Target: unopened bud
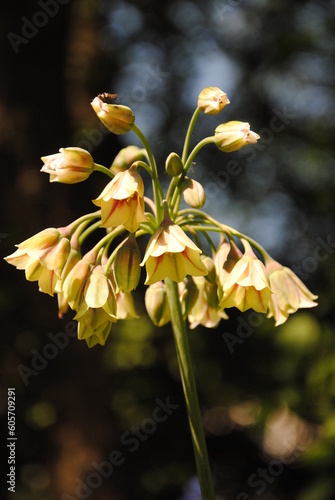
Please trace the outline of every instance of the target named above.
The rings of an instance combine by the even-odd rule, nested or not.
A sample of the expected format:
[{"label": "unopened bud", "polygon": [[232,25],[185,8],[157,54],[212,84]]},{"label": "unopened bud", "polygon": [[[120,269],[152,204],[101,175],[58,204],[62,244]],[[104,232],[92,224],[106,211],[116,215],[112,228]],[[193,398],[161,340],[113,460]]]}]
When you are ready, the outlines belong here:
[{"label": "unopened bud", "polygon": [[44,163],[41,171],[50,174],[50,182],[59,182],[69,184],[79,183],[87,179],[94,170],[94,162],[92,157],[88,151],[78,147],[72,147],[68,148],[61,148],[58,153],[46,156],[41,158]]},{"label": "unopened bud", "polygon": [[237,121],[232,121],[219,125],[215,130],[214,142],[219,149],[224,152],[232,152],[240,149],[250,143],[256,143],[260,136],[254,132],[250,130],[250,126],[249,123]]},{"label": "unopened bud", "polygon": [[220,89],[216,87],[205,87],[200,93],[198,97],[198,107],[206,114],[211,115],[215,115],[219,113],[226,105],[230,103],[229,99],[227,98],[227,94]]},{"label": "unopened bud", "polygon": [[114,262],[114,276],[117,289],[117,292],[129,292],[135,289],[139,282],[141,271],[140,262],[141,264],[141,255],[135,238],[131,235],[122,246],[118,249]]},{"label": "unopened bud", "polygon": [[191,276],[187,276],[183,281],[178,283],[178,288],[181,306],[183,316],[186,317],[189,313],[193,307],[199,295],[199,291],[195,284],[193,279]]},{"label": "unopened bud", "polygon": [[201,208],[205,205],[206,197],[204,189],[200,183],[192,179],[186,177],[182,184],[182,191],[185,202],[192,208]]},{"label": "unopened bud", "polygon": [[139,147],[134,145],[130,145],[120,150],[114,159],[110,169],[115,175],[119,172],[122,172],[126,170],[136,161],[145,159],[145,149]]},{"label": "unopened bud", "polygon": [[145,303],[146,309],[150,318],[156,326],[163,326],[171,320],[169,307],[166,292],[166,287],[163,281],[158,281],[148,287],[145,293]]},{"label": "unopened bud", "polygon": [[167,158],[166,160],[165,167],[167,174],[172,177],[177,176],[181,174],[183,170],[183,165],[181,160],[178,154],[172,152]]},{"label": "unopened bud", "polygon": [[135,116],[133,112],[129,107],[122,105],[113,104],[109,104],[105,102],[99,97],[95,97],[91,104],[98,117],[106,128],[111,132],[118,135],[126,133],[130,131],[133,126],[135,120]]}]

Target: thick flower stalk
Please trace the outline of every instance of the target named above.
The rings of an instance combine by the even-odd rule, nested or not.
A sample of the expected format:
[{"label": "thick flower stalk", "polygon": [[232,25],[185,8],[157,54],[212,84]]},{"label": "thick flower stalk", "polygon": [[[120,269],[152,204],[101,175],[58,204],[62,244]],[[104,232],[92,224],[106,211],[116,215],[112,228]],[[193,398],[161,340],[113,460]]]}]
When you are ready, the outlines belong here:
[{"label": "thick flower stalk", "polygon": [[[213,482],[208,459],[187,334],[187,325],[192,330],[199,325],[209,328],[215,328],[228,317],[227,311],[234,307],[242,312],[251,309],[274,319],[275,325],[280,325],[299,309],[315,307],[317,298],[291,270],[275,261],[260,245],[247,235],[218,221],[202,210],[206,200],[205,190],[199,182],[192,178],[190,167],[202,148],[215,146],[227,154],[257,142],[259,135],[251,130],[249,123],[232,120],[218,125],[213,133],[190,148],[194,130],[199,115],[218,115],[230,103],[226,93],[217,87],[207,87],[200,92],[195,110],[189,124],[181,151],[170,153],[161,169],[157,168],[156,161],[147,139],[135,123],[135,115],[129,107],[112,102],[118,97],[107,93],[99,94],[91,103],[93,111],[112,134],[135,133],[143,147],[129,145],[123,149],[109,162],[110,168],[97,164],[89,152],[77,147],[63,148],[58,153],[42,157],[44,164],[41,171],[50,174],[50,181],[71,184],[87,180],[94,171],[108,176],[108,181],[100,194],[92,201],[100,210],[81,217],[64,228],[48,228],[17,245],[18,249],[4,260],[25,272],[28,281],[37,281],[41,292],[57,296],[60,318],[72,310],[78,325],[78,338],[85,341],[89,347],[105,344],[116,322],[138,317],[135,308],[133,293],[141,282],[142,268],[146,270],[144,303],[151,321],[158,327],[171,323],[184,392],[200,486],[203,499],[214,500]],[[91,250],[83,252],[83,244],[87,247],[88,237],[94,232],[101,236]],[[152,183],[153,199],[145,195],[145,175]],[[220,245],[213,244],[212,232],[221,235]],[[165,193],[160,178],[171,179]],[[142,256],[138,242],[143,239],[146,250]],[[180,209],[182,198],[188,208]]]}]

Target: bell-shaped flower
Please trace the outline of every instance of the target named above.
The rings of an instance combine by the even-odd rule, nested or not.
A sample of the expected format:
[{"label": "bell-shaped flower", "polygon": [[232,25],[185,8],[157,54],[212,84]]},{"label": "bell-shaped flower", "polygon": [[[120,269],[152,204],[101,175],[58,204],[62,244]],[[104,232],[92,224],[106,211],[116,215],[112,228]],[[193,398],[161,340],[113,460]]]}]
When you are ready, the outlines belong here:
[{"label": "bell-shaped flower", "polygon": [[55,292],[57,292],[57,296],[59,313],[58,315],[61,319],[66,312],[67,312],[69,305],[63,292],[63,284],[66,278],[69,273],[73,268],[81,259],[81,255],[79,251],[75,248],[71,248],[71,250],[67,260],[63,268],[59,278],[57,281],[55,288]]},{"label": "bell-shaped flower", "polygon": [[88,347],[92,347],[97,344],[104,345],[110,333],[113,321],[115,322],[105,310],[101,308],[88,308],[87,310],[79,312],[77,314],[74,318],[78,323],[78,339],[86,341]]},{"label": "bell-shaped flower", "polygon": [[63,284],[63,289],[64,295],[71,308],[77,311],[80,317],[89,309],[93,309],[97,310],[102,309],[111,319],[111,321],[116,321],[116,299],[111,280],[107,276],[102,266],[93,264],[84,256],[72,269],[67,276]]},{"label": "bell-shaped flower", "polygon": [[129,292],[120,292],[116,294],[117,308],[117,320],[135,319],[139,317],[136,312],[134,300],[132,294]]},{"label": "bell-shaped flower", "polygon": [[301,308],[309,308],[317,306],[316,300],[317,296],[311,293],[308,289],[296,275],[292,270],[287,267],[283,266],[271,258],[266,259],[266,268],[269,276],[270,284],[273,293],[270,298],[268,317],[274,317],[276,327],[285,322],[290,314],[294,313]]},{"label": "bell-shaped flower", "polygon": [[68,258],[71,250],[71,245],[69,239],[64,235],[67,234],[66,229],[47,228],[21,243],[17,245],[18,249],[12,254],[4,258],[7,262],[13,265],[18,269],[25,270],[26,279],[29,281],[38,281],[40,291],[52,295],[54,294],[57,281]]},{"label": "bell-shaped flower", "polygon": [[166,287],[165,282],[159,281],[148,287],[145,293],[145,306],[148,314],[150,318],[155,325],[160,327],[163,326],[171,321],[170,311],[167,298]]},{"label": "bell-shaped flower", "polygon": [[245,122],[235,121],[229,121],[231,122],[224,123],[220,125],[215,129],[214,142],[219,149],[224,152],[232,152],[240,149],[246,145],[256,143],[260,136],[254,132],[250,130],[250,124]]},{"label": "bell-shaped flower", "polygon": [[128,239],[124,243],[117,251],[113,265],[114,275],[116,286],[116,292],[129,292],[135,289],[139,282],[141,271],[140,265],[141,261],[141,255],[136,240],[133,235],[130,235]]},{"label": "bell-shaped flower", "polygon": [[230,103],[229,99],[227,98],[227,94],[223,92],[220,88],[216,87],[205,87],[200,93],[198,97],[198,107],[202,110],[204,114],[215,115],[219,113],[226,105]]},{"label": "bell-shaped flower", "polygon": [[133,126],[135,119],[133,111],[128,107],[123,105],[111,104],[105,102],[97,95],[91,103],[92,107],[100,120],[107,129],[111,132],[118,135],[126,133],[130,131]]},{"label": "bell-shaped flower", "polygon": [[271,294],[271,290],[268,276],[264,265],[257,257],[254,253],[250,245],[246,240],[242,239],[242,241],[245,251],[243,255],[233,241],[230,242],[231,248],[221,270],[218,275],[220,284],[219,287],[220,307],[224,309],[236,306],[239,310],[244,311],[251,308],[258,312],[264,313],[267,311]]},{"label": "bell-shaped flower", "polygon": [[201,251],[179,226],[175,224],[166,216],[158,229],[154,233],[149,241],[141,266],[146,265],[147,276],[145,284],[149,285],[162,280],[168,277],[174,281],[181,282],[187,275],[196,276],[202,276],[207,275],[208,271],[200,258]]},{"label": "bell-shaped flower", "polygon": [[82,148],[76,147],[72,147],[70,148],[61,148],[58,153],[40,158],[45,163],[40,172],[50,173],[50,182],[59,182],[69,184],[79,183],[87,179],[94,170],[94,162],[90,153]]},{"label": "bell-shaped flower", "polygon": [[206,256],[203,260],[208,270],[208,276],[193,277],[193,280],[198,290],[198,295],[194,305],[189,312],[188,317],[191,329],[195,328],[200,324],[208,328],[216,328],[221,319],[228,319],[228,317],[224,311],[219,307],[219,303],[217,291],[217,286],[215,276],[214,262],[210,257]]},{"label": "bell-shaped flower", "polygon": [[113,228],[122,225],[130,232],[135,232],[141,223],[147,221],[144,211],[144,186],[142,178],[138,173],[135,167],[131,167],[128,170],[118,173],[107,185],[97,199],[93,200],[93,203],[101,208],[101,213],[102,227]]}]

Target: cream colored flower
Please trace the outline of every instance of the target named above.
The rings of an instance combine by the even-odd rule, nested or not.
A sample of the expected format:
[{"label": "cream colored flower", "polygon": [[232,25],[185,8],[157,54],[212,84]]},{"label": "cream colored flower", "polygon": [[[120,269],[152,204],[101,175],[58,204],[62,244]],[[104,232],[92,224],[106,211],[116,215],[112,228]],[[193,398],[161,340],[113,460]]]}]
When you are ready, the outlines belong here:
[{"label": "cream colored flower", "polygon": [[130,167],[130,169],[119,173],[110,181],[96,200],[93,200],[93,203],[101,208],[101,213],[102,227],[109,227],[113,228],[122,225],[130,232],[135,232],[141,223],[147,221],[144,211],[144,186],[143,181],[136,168]]},{"label": "cream colored flower", "polygon": [[264,313],[267,311],[271,294],[271,290],[268,276],[264,265],[255,255],[250,245],[246,240],[241,239],[245,250],[243,256],[233,241],[230,242],[231,248],[219,274],[219,281],[221,286],[220,297],[221,295],[220,306],[222,308],[237,307],[239,310],[244,311],[251,308],[258,312]]},{"label": "cream colored flower", "polygon": [[145,293],[145,304],[147,312],[150,318],[155,325],[160,327],[163,326],[171,321],[170,311],[167,298],[165,282],[158,281],[148,287]]},{"label": "cream colored flower", "polygon": [[69,184],[79,183],[87,179],[94,170],[94,162],[92,157],[88,151],[78,147],[72,147],[70,148],[61,148],[58,153],[40,158],[45,163],[40,172],[50,173],[50,182],[59,182]]},{"label": "cream colored flower", "polygon": [[66,231],[54,228],[48,228],[17,245],[18,249],[12,254],[5,258],[7,262],[13,265],[18,269],[25,270],[25,276],[28,281],[38,281],[40,291],[52,295],[54,294],[57,281],[58,280],[70,254],[71,246],[70,241],[64,235]]},{"label": "cream colored flower", "polygon": [[181,282],[187,275],[196,276],[203,276],[208,273],[206,267],[200,259],[200,255],[201,251],[185,233],[181,228],[170,220],[165,219],[152,236],[148,244],[144,258],[140,266],[146,265],[147,276],[145,284],[149,285],[162,280],[168,277],[174,281]]},{"label": "cream colored flower", "polygon": [[219,113],[226,105],[230,103],[229,99],[227,98],[227,94],[223,92],[220,88],[216,87],[205,87],[200,93],[198,97],[198,107],[206,114],[211,115],[215,115]]},{"label": "cream colored flower", "polygon": [[254,132],[250,130],[250,124],[245,122],[231,121],[220,125],[215,129],[214,142],[219,149],[224,152],[232,152],[240,149],[246,145],[256,143],[260,136]]},{"label": "cream colored flower", "polygon": [[294,313],[301,308],[309,308],[317,306],[316,300],[317,296],[311,293],[308,289],[291,269],[287,268],[270,258],[267,258],[266,267],[269,275],[270,285],[273,292],[270,298],[268,317],[274,317],[276,327],[285,322],[290,314]]},{"label": "cream colored flower", "polygon": [[219,306],[214,264],[213,260],[210,257],[206,256],[203,260],[209,273],[208,276],[193,277],[193,280],[198,290],[198,295],[194,305],[189,312],[188,317],[190,324],[190,328],[193,329],[200,324],[208,328],[216,328],[221,319],[229,319],[226,314]]},{"label": "cream colored flower", "polygon": [[122,105],[113,104],[109,104],[105,102],[97,95],[91,103],[91,105],[98,117],[106,128],[111,132],[118,135],[126,133],[130,131],[133,126],[135,119],[134,113],[132,111],[129,107]]}]

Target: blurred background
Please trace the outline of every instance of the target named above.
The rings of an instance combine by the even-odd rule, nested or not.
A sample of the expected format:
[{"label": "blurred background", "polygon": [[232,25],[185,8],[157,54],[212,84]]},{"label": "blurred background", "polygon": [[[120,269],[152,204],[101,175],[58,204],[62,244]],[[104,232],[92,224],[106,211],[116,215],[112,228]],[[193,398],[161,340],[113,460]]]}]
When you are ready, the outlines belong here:
[{"label": "blurred background", "polygon": [[[47,227],[60,227],[92,209],[91,200],[99,194],[106,181],[100,172],[79,185],[50,184],[47,176],[40,173],[41,157],[58,152],[60,147],[79,146],[89,150],[97,163],[109,166],[120,147],[138,143],[135,135],[111,136],[99,123],[89,103],[100,92],[119,93],[121,102],[134,110],[136,122],[148,139],[162,173],[166,156],[172,151],[181,152],[183,137],[203,86],[217,86],[226,91],[231,102],[219,116],[199,118],[192,143],[212,134],[218,123],[233,119],[251,122],[251,128],[262,136],[258,144],[227,156],[213,147],[203,148],[194,165],[192,175],[205,186],[207,197],[205,211],[259,241],[280,262],[291,267],[319,299],[319,307],[298,312],[279,328],[262,316],[230,310],[230,318],[213,331],[198,327],[189,334],[208,447],[219,500],[331,500],[335,493],[335,316],[334,312],[335,196],[334,138],[335,132],[335,1],[244,0],[176,1],[53,0],[13,1],[0,4],[0,72],[1,258],[12,253],[16,244]],[[136,304],[142,320],[117,323],[105,347],[90,348],[70,335],[72,314],[58,320],[56,300],[38,292],[37,283],[27,283],[22,272],[2,261],[0,294],[1,347],[0,351],[3,478],[8,473],[6,440],[7,432],[7,387],[16,388],[16,494],[10,493],[3,479],[3,497],[18,500],[92,499],[97,500],[192,500],[199,499],[191,441],[170,328],[154,328],[143,309],[144,286],[137,289]],[[159,423],[154,417],[165,413],[169,417]]]}]

